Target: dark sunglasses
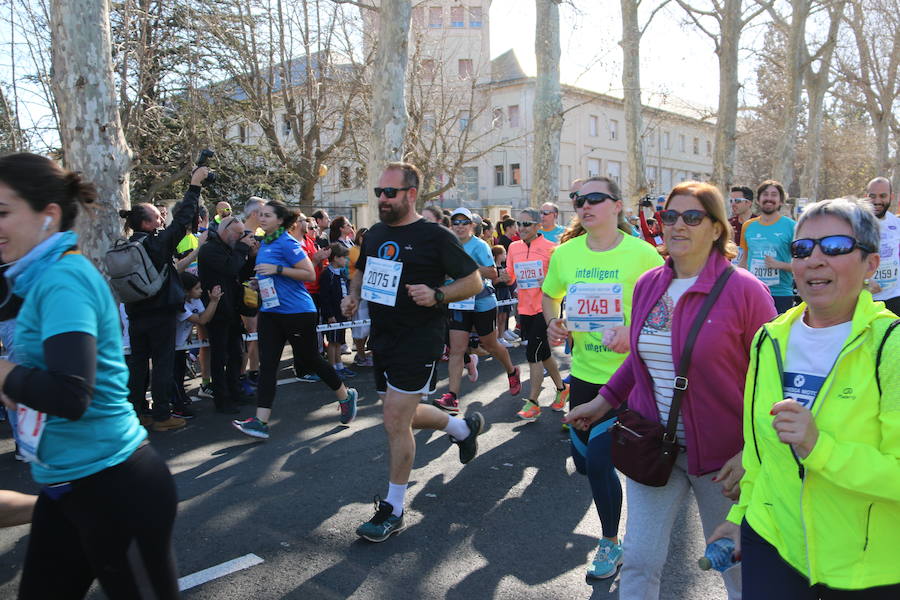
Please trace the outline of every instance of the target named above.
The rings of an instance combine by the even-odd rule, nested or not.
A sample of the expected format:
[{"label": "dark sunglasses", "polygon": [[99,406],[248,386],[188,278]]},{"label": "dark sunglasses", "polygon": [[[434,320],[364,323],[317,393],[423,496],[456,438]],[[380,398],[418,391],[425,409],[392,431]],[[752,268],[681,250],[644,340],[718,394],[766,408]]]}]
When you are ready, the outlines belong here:
[{"label": "dark sunglasses", "polygon": [[546,216],[547,215],[555,214],[555,211],[551,210],[541,210],[540,212],[541,214]]},{"label": "dark sunglasses", "polygon": [[532,221],[517,221],[517,225],[520,227],[530,227],[536,224],[536,222]]},{"label": "dark sunglasses", "polygon": [[409,186],[401,188],[387,187],[383,188],[379,187],[375,187],[374,191],[376,198],[380,198],[382,194],[388,198],[395,198],[398,192],[403,191],[407,191],[413,188],[415,186]]},{"label": "dark sunglasses", "polygon": [[573,191],[568,194],[569,198],[573,200],[577,197],[578,193],[577,191]]},{"label": "dark sunglasses", "polygon": [[451,223],[452,226],[466,226],[471,224],[473,222],[470,220],[465,219],[463,220],[452,220]]},{"label": "dark sunglasses", "polygon": [[812,238],[803,238],[794,240],[790,245],[791,257],[800,259],[810,257],[816,245],[819,245],[824,255],[831,256],[838,256],[850,253],[857,248],[868,253],[873,253],[875,250],[858,242],[855,238],[845,235],[832,235],[816,239]]},{"label": "dark sunglasses", "polygon": [[596,205],[608,200],[617,201],[618,199],[608,194],[600,192],[596,192],[583,195],[577,195],[574,200],[575,208],[582,208],[586,202],[591,205]]},{"label": "dark sunglasses", "polygon": [[689,226],[697,226],[709,215],[705,211],[693,209],[682,212],[672,210],[665,210],[660,213],[660,219],[665,226],[674,226],[680,216],[684,223]]}]

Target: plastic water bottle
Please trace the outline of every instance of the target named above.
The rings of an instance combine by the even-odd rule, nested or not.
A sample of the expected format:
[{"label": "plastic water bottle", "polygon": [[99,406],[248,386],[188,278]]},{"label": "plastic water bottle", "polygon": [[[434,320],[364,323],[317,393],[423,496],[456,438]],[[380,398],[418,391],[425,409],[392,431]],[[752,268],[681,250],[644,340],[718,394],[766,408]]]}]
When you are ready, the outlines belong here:
[{"label": "plastic water bottle", "polygon": [[718,571],[723,572],[735,565],[738,561],[734,560],[733,555],[735,548],[734,542],[729,538],[720,538],[707,546],[704,557],[698,559],[698,565],[701,570],[705,570],[714,569]]}]

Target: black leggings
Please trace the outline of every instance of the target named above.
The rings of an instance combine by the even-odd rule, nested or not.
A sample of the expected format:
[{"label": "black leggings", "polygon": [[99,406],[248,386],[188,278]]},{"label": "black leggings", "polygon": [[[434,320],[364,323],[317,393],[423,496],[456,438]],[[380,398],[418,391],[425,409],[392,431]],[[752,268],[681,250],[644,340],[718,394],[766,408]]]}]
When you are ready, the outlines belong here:
[{"label": "black leggings", "polygon": [[810,586],[808,578],[796,570],[779,555],[778,550],[763,538],[744,519],[741,528],[743,599],[748,600],[895,600],[900,597],[900,584],[853,590],[843,590],[833,589],[821,584]]},{"label": "black leggings", "polygon": [[71,489],[53,500],[46,489],[41,492],[35,507],[19,594],[19,599],[56,600],[83,598],[94,580],[98,579],[106,595],[113,600],[140,598],[173,599],[180,598],[171,536],[177,507],[177,497],[174,481],[165,463],[148,444],[134,452],[125,462],[71,483]]},{"label": "black leggings", "polygon": [[339,389],[343,383],[333,368],[319,353],[316,328],[319,316],[315,313],[284,314],[260,311],[258,321],[258,332],[260,371],[257,395],[257,407],[271,409],[275,396],[277,373],[285,343],[290,342],[293,350],[295,363],[299,363],[297,371],[312,370],[333,390]]}]

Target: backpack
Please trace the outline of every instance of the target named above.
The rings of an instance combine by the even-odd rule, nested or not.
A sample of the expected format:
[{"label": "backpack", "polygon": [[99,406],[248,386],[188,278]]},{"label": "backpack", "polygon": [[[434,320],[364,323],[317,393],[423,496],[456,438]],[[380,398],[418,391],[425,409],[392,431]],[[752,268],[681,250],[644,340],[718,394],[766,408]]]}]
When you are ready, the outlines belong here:
[{"label": "backpack", "polygon": [[168,265],[165,265],[161,271],[157,269],[151,260],[142,242],[145,237],[140,240],[132,241],[121,239],[116,240],[105,256],[105,263],[111,286],[121,302],[126,304],[148,299],[156,295],[166,281]]}]

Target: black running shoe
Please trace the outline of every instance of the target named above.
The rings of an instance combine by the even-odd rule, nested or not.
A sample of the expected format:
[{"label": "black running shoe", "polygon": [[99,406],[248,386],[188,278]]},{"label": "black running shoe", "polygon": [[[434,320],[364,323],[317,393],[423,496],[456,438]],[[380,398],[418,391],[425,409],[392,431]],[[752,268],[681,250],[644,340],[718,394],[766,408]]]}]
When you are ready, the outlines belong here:
[{"label": "black running shoe", "polygon": [[474,412],[464,418],[464,420],[470,430],[470,434],[462,441],[454,440],[451,435],[451,440],[459,446],[459,458],[461,463],[465,464],[472,460],[476,455],[478,450],[477,442],[477,438],[482,432],[484,425],[484,419],[480,412]]},{"label": "black running shoe", "polygon": [[375,496],[375,501],[376,513],[370,521],[364,523],[357,528],[356,533],[361,537],[372,542],[382,542],[388,539],[392,535],[399,532],[404,529],[403,514],[396,516],[392,515],[393,506],[389,503]]}]

